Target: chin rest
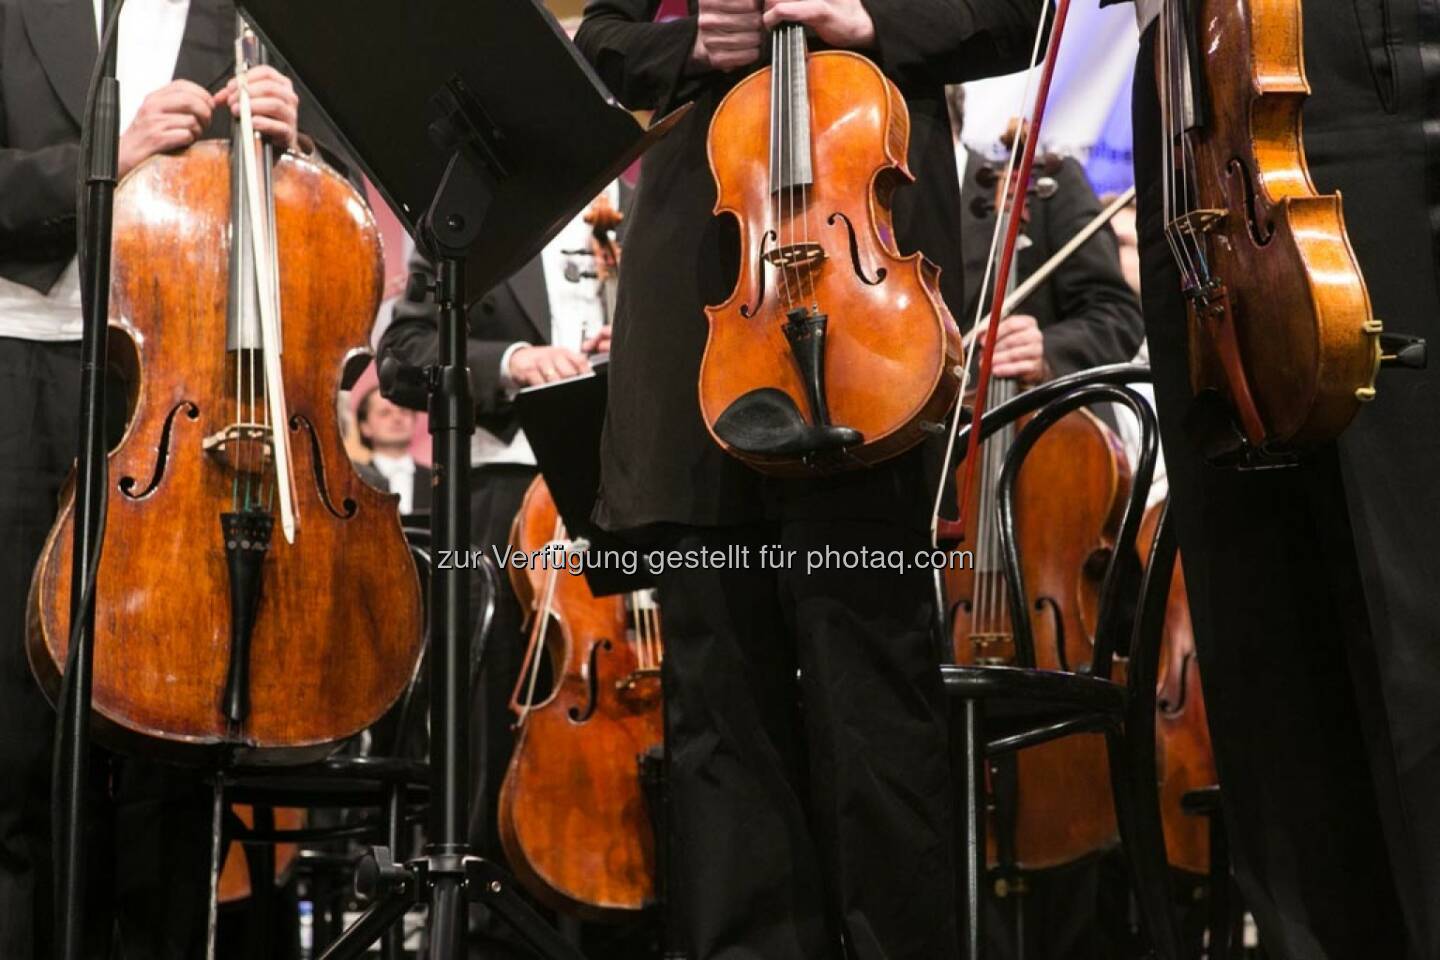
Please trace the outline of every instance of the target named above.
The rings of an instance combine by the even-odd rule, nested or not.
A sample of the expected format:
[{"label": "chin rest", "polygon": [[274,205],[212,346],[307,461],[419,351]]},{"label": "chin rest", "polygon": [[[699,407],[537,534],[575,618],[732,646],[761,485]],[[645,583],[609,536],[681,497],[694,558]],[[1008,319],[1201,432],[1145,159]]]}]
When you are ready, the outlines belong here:
[{"label": "chin rest", "polygon": [[819,426],[808,423],[792,398],[779,388],[767,387],[753,390],[736,399],[715,421],[714,432],[725,443],[741,453],[776,456],[799,456],[836,450],[861,443],[864,435],[851,428],[833,425]]}]

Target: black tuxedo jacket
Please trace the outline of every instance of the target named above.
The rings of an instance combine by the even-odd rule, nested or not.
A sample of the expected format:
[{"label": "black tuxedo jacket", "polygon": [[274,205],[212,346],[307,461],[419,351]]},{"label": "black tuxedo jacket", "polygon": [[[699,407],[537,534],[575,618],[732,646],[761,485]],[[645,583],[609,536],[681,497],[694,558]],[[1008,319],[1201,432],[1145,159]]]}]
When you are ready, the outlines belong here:
[{"label": "black tuxedo jacket", "polygon": [[[695,108],[645,156],[625,253],[610,364],[608,413],[602,451],[601,523],[617,530],[661,521],[705,525],[746,522],[772,515],[772,495],[818,502],[827,491],[778,489],[715,445],[702,423],[697,396],[698,371],[708,332],[703,306],[723,301],[732,290],[738,266],[738,241],[732,220],[712,216],[716,193],[706,151],[708,126],[721,97],[748,72],[688,74],[686,67],[698,27],[694,0],[685,18],[654,24],[659,0],[590,0],[575,42],[626,107],[665,110],[691,100]],[[963,296],[959,224],[960,196],[943,85],[1023,68],[1044,6],[1040,0],[865,0],[876,28],[876,49],[868,53],[897,84],[908,105],[911,124],[908,163],[918,182],[895,190],[893,202],[896,241],[902,253],[921,250],[942,268],[941,291],[957,313]],[[894,498],[924,502],[924,484],[891,483],[895,470],[877,470],[827,486],[850,488],[847,502],[888,517]],[[817,516],[854,515],[848,506],[817,507]],[[861,489],[869,481],[886,489]]]},{"label": "black tuxedo jacket", "polygon": [[[0,0],[0,276],[47,293],[75,254],[76,188],[81,114],[98,47],[92,0]],[[172,78],[189,80],[214,92],[233,74],[235,10],[231,0],[190,0],[189,13]],[[300,126],[328,148],[339,142],[320,118],[301,103]],[[204,138],[229,137],[231,126],[229,111],[216,111]],[[343,171],[347,166],[343,157],[327,150],[327,158]]]},{"label": "black tuxedo jacket", "polygon": [[[47,292],[75,254],[76,186],[81,114],[98,47],[91,0],[0,0],[0,276]],[[216,90],[233,72],[234,7],[228,0],[191,0],[188,18],[173,76]],[[231,119],[227,111],[217,111],[205,137],[228,136]]]},{"label": "black tuxedo jacket", "polygon": [[[417,463],[413,478],[414,484],[411,515],[429,513],[432,507],[433,469]],[[391,490],[387,479],[371,462],[355,463],[356,472],[369,484],[379,490],[386,492],[396,492]]]},{"label": "black tuxedo jacket", "polygon": [[[1056,377],[1103,364],[1128,362],[1135,357],[1145,331],[1138,299],[1123,277],[1114,233],[1107,228],[1098,232],[1065,261],[1018,310],[1035,317],[1044,335],[1046,361]],[[1078,161],[1067,158],[1056,175],[1057,191],[1047,199],[1030,199],[1030,221],[1024,232],[1032,243],[1018,255],[1019,279],[1032,274],[1101,210],[1099,201]],[[986,161],[971,149],[962,186],[961,243],[964,260],[964,309],[955,318],[967,330],[974,319],[995,223],[992,203],[979,212],[976,201],[993,200],[994,189],[980,186],[976,175]]]},{"label": "black tuxedo jacket", "polygon": [[[520,428],[512,404],[500,383],[499,364],[507,348],[514,343],[549,344],[551,340],[551,313],[542,260],[538,254],[469,309],[467,362],[478,425],[508,442]],[[382,336],[379,358],[392,357],[408,365],[422,366],[435,363],[438,355],[437,311],[432,300],[415,301],[406,296],[395,304],[392,321]],[[425,408],[425,395],[400,388],[389,396],[395,402],[417,409]],[[410,271],[433,279],[434,267],[417,251],[410,263]],[[619,209],[628,212],[634,190],[622,180],[619,192]],[[623,221],[616,238],[623,245],[627,235]]]}]

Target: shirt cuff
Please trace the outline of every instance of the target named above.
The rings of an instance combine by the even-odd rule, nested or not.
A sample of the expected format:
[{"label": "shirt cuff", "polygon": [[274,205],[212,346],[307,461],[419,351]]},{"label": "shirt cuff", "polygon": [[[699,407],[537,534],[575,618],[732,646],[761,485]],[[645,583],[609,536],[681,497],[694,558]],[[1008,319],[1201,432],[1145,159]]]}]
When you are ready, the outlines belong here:
[{"label": "shirt cuff", "polygon": [[501,388],[505,393],[508,399],[512,399],[521,390],[521,385],[512,377],[510,367],[511,358],[517,350],[533,346],[529,343],[521,341],[513,343],[507,347],[500,359],[499,368],[499,383]]}]

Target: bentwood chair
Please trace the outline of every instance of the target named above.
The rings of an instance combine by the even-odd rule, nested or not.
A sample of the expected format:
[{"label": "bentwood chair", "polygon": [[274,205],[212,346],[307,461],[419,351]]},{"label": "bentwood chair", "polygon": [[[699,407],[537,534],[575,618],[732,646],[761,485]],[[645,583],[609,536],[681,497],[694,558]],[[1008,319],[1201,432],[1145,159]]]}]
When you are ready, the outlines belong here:
[{"label": "bentwood chair", "polygon": [[[248,928],[250,956],[267,960],[275,956],[273,901],[262,893],[273,888],[275,844],[304,844],[292,867],[311,887],[314,904],[313,952],[316,957],[340,931],[359,850],[347,844],[384,846],[397,862],[404,859],[405,827],[422,819],[429,799],[429,768],[425,760],[428,642],[416,671],[399,702],[382,721],[324,761],[292,767],[233,767],[222,774],[227,801],[255,807],[254,826],[247,826],[232,815],[226,819],[222,842],[239,841],[244,848],[252,893],[252,915]],[[499,585],[498,573],[487,556],[477,566],[485,590],[472,630],[470,682],[474,689],[496,607]],[[428,585],[431,566],[428,529],[405,528],[426,602],[428,638]],[[320,822],[297,829],[276,828],[273,814],[276,807],[310,810]],[[382,960],[399,960],[404,956],[399,926],[389,930],[381,943]],[[335,841],[345,842],[337,853]]]},{"label": "bentwood chair", "polygon": [[[1002,466],[998,489],[999,534],[1017,657],[1016,665],[946,665],[941,668],[945,687],[957,707],[958,749],[963,759],[961,818],[966,960],[981,960],[984,947],[984,892],[987,879],[987,768],[992,760],[1069,735],[1100,732],[1106,737],[1112,793],[1122,841],[1145,931],[1156,954],[1166,960],[1180,960],[1179,944],[1160,816],[1155,743],[1156,679],[1167,595],[1176,553],[1175,535],[1169,517],[1162,519],[1143,578],[1136,578],[1136,540],[1154,471],[1158,442],[1155,416],[1149,404],[1126,384],[1149,381],[1148,368],[1121,364],[1080,372],[1029,390],[983,415],[982,439],[1029,414]],[[1091,663],[1072,672],[1035,668],[1035,645],[1015,528],[1015,486],[1023,462],[1041,436],[1071,410],[1106,402],[1128,408],[1140,423],[1141,448],[1117,539],[1102,582]],[[1115,679],[1115,659],[1123,642],[1128,658],[1125,680]]]}]

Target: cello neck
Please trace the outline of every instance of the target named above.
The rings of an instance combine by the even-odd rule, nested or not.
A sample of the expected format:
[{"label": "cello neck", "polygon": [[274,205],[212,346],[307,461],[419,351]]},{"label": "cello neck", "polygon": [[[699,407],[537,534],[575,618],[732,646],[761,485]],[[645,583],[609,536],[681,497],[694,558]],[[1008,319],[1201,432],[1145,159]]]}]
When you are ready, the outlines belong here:
[{"label": "cello neck", "polygon": [[771,192],[776,194],[813,184],[812,155],[806,43],[803,26],[797,24],[784,24],[772,32],[771,130],[770,169]]}]

